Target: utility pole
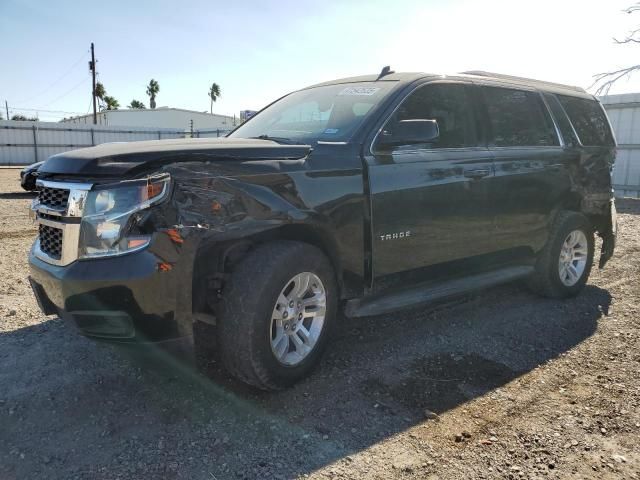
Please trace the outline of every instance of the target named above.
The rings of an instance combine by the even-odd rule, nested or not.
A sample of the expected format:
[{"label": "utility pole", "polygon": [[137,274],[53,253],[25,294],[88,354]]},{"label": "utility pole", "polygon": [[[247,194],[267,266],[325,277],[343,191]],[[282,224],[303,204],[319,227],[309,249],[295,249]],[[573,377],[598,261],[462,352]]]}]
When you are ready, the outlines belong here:
[{"label": "utility pole", "polygon": [[90,69],[92,73],[92,91],[93,113],[93,124],[96,125],[97,123],[96,100],[96,64],[94,50],[94,44],[92,41],[91,46],[91,56]]},{"label": "utility pole", "polygon": [[6,99],[5,101],[5,105],[7,118],[5,119],[10,120],[9,115],[8,103]]}]

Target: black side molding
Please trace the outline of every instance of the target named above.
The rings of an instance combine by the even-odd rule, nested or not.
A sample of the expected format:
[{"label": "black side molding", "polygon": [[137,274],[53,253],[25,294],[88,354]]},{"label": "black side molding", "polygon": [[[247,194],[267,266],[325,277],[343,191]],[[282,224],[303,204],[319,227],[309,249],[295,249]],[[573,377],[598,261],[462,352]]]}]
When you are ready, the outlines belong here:
[{"label": "black side molding", "polygon": [[348,301],[344,313],[349,317],[361,317],[385,314],[402,309],[421,305],[497,285],[526,277],[534,273],[534,266],[512,266],[490,272],[474,275],[464,278],[455,279],[444,283],[433,286],[418,285],[411,288],[382,295]]}]

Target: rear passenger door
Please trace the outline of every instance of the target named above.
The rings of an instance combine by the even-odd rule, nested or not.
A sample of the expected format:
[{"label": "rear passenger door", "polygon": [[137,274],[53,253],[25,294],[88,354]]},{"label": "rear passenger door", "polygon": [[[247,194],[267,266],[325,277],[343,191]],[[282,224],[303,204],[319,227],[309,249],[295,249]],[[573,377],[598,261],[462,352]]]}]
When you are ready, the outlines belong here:
[{"label": "rear passenger door", "polygon": [[482,84],[479,88],[485,107],[489,149],[494,158],[495,174],[491,187],[492,202],[495,207],[495,225],[494,240],[497,248],[508,253],[506,257],[516,261],[528,257],[544,245],[546,241],[551,214],[569,190],[570,182],[566,167],[567,155],[561,144],[555,125],[541,94],[534,90]]}]

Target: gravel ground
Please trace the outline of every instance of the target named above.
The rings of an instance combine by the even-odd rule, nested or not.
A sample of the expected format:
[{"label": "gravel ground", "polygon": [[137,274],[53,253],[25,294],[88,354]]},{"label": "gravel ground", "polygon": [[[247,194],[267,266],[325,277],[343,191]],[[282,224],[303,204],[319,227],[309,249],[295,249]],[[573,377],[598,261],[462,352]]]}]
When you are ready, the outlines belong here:
[{"label": "gravel ground", "polygon": [[320,368],[310,378],[284,393],[268,394],[252,391],[228,378],[215,361],[200,356],[200,374],[159,351],[122,349],[85,339],[57,318],[42,316],[28,287],[26,256],[36,230],[26,214],[30,196],[20,192],[16,169],[0,169],[0,238],[2,242],[0,296],[0,479],[144,479],[326,478],[433,479],[486,478],[640,478],[640,323],[638,312],[640,269],[640,201],[620,201],[620,233],[616,256],[603,271],[595,271],[583,294],[567,302],[539,298],[512,284],[438,307],[355,321],[345,319]]}]

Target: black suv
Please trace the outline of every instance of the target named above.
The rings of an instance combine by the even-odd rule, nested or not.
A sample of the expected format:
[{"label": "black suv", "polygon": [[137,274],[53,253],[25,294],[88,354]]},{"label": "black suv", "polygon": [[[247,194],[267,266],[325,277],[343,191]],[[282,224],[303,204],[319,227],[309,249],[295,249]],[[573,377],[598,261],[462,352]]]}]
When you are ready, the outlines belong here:
[{"label": "black suv", "polygon": [[615,142],[606,114],[596,99],[579,88],[483,72],[468,72],[453,76],[393,73],[386,66],[380,74],[337,80],[296,91],[275,101],[223,139],[186,139],[101,145],[52,156],[39,170],[39,195],[32,206],[40,231],[30,254],[31,283],[43,311],[70,320],[87,336],[121,342],[182,342],[192,346],[195,322],[215,323],[219,350],[229,371],[245,382],[263,389],[284,388],[306,375],[318,361],[336,323],[344,321],[337,308],[354,317],[384,313],[516,279],[524,279],[534,291],[555,298],[574,296],[584,287],[592,267],[595,232],[602,238],[601,268],[614,251],[616,221],[610,174],[615,156]]}]

